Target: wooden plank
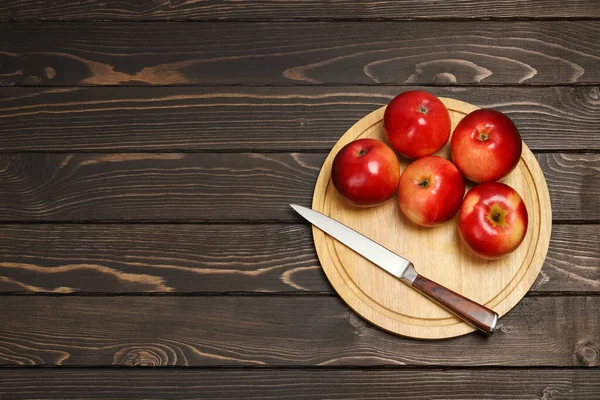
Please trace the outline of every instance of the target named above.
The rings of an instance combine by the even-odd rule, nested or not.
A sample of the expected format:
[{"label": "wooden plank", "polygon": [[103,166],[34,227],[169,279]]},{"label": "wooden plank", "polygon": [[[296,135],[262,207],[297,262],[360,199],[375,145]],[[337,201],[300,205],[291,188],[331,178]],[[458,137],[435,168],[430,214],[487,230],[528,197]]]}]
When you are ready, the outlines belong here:
[{"label": "wooden plank", "polygon": [[[388,103],[396,94],[409,89],[405,87],[352,87],[246,87],[228,88],[200,87],[115,88],[5,88],[0,91],[0,151],[152,151],[267,150],[272,151],[329,150],[344,132],[363,116]],[[423,87],[409,88],[426,90],[440,96],[455,98],[485,108],[493,108],[506,113],[514,120],[528,146],[534,150],[559,150],[600,149],[600,94],[597,87],[475,87],[471,88]]]},{"label": "wooden plank", "polygon": [[536,156],[545,176],[550,192],[554,219],[567,219],[598,220],[597,212],[600,193],[600,183],[597,178],[600,170],[600,154],[541,154]]},{"label": "wooden plank", "polygon": [[446,1],[438,0],[424,2],[416,0],[403,1],[399,3],[390,0],[373,2],[365,0],[352,0],[337,4],[320,0],[284,1],[246,1],[226,2],[222,1],[178,2],[163,0],[147,0],[132,2],[100,1],[94,0],[78,3],[62,0],[57,1],[45,0],[27,0],[18,2],[7,2],[0,7],[0,20],[33,21],[39,20],[48,21],[99,20],[103,21],[176,20],[270,20],[274,19],[295,20],[331,20],[344,19],[375,20],[438,19],[457,18],[461,19],[518,18],[600,18],[600,11],[594,0],[572,0],[567,4],[561,0],[546,0],[533,2],[525,0],[514,0],[506,1],[494,0],[483,3],[471,0]]},{"label": "wooden plank", "polygon": [[541,273],[531,291],[561,291],[561,287],[568,282],[571,291],[600,291],[600,249],[598,245],[598,238],[600,238],[600,225],[553,225],[549,250]]},{"label": "wooden plank", "polygon": [[600,21],[497,22],[484,20],[478,23],[441,21],[432,29],[431,22],[331,23],[214,23],[192,24],[134,23],[0,24],[0,85],[66,86],[75,85],[155,85],[250,84],[374,84],[487,85],[582,84],[600,83],[600,71],[597,67],[600,54]]},{"label": "wooden plank", "polygon": [[[326,154],[297,153],[283,154],[236,153],[228,154],[177,153],[61,154],[16,153],[0,155],[0,221],[103,221],[110,220],[147,221],[302,221],[289,206],[290,202],[310,206],[316,178]],[[566,154],[555,153],[536,155],[546,177],[550,190],[554,219],[564,220],[597,221],[597,199],[600,194],[600,183],[596,177],[600,164],[600,154]]]},{"label": "wooden plank", "polygon": [[[172,292],[177,293],[283,292],[334,293],[322,271],[315,252],[310,227],[306,225],[206,225],[168,224],[152,225],[138,224],[128,225],[18,224],[0,225],[0,292],[19,293],[25,292],[90,293]],[[586,292],[600,293],[600,249],[596,243],[600,233],[600,225],[554,225],[549,252],[541,273],[531,290],[532,293],[561,292],[565,293]]]},{"label": "wooden plank", "polygon": [[76,366],[141,365],[223,366],[233,365],[282,366],[400,365],[472,366],[479,365],[542,366],[600,366],[600,323],[595,312],[600,306],[600,297],[527,297],[499,321],[497,332],[490,339],[476,333],[443,341],[421,341],[394,336],[370,325],[352,312],[336,296],[215,296],[187,297],[159,296],[137,297],[43,296],[3,296],[0,312],[0,365],[72,365]]},{"label": "wooden plank", "polygon": [[7,220],[191,220],[206,221],[239,220],[277,220],[300,221],[288,204],[299,201],[310,202],[315,178],[326,155],[320,154],[189,154],[179,153],[75,154],[25,154],[0,155],[0,218]]},{"label": "wooden plank", "polygon": [[3,370],[0,376],[0,396],[4,399],[89,399],[91,395],[96,399],[126,398],[131,399],[239,399],[243,393],[243,399],[263,399],[267,398],[290,399],[384,399],[447,400],[455,399],[470,400],[480,400],[484,398],[515,400],[529,400],[534,398],[592,400],[600,399],[600,369],[574,370],[555,369],[541,370],[513,369],[459,370],[429,369],[385,369],[381,370],[327,369],[280,370],[274,369],[202,369],[198,370],[182,369],[32,369],[15,368]]},{"label": "wooden plank", "polygon": [[71,225],[21,225],[0,225],[0,292],[44,291],[55,292],[221,292],[331,292],[331,288],[321,270],[314,249],[310,227],[306,225],[205,225],[144,225]]}]

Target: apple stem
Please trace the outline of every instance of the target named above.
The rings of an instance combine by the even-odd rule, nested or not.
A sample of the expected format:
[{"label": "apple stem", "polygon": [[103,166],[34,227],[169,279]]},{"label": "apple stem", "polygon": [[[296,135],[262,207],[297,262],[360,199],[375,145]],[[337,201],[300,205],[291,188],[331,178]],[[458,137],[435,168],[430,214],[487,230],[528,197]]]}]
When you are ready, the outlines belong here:
[{"label": "apple stem", "polygon": [[361,156],[363,156],[368,153],[367,149],[361,149],[358,154],[359,158]]}]

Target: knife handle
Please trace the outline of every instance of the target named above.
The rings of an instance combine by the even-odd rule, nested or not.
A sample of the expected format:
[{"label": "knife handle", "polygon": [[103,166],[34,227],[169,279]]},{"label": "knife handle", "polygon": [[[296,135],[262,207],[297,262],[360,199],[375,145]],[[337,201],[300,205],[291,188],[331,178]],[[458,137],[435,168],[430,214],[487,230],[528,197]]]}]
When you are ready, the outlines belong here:
[{"label": "knife handle", "polygon": [[487,334],[492,334],[495,330],[498,319],[498,314],[492,310],[469,299],[429,279],[417,274],[412,283],[412,286],[422,293],[453,313],[458,317],[469,323]]}]

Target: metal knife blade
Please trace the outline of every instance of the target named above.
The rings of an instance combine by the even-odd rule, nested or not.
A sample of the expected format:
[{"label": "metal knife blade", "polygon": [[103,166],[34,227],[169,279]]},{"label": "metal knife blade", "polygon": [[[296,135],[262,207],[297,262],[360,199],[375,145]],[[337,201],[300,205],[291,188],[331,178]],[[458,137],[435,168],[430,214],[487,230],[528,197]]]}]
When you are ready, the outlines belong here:
[{"label": "metal knife blade", "polygon": [[290,206],[304,218],[320,229],[362,256],[396,277],[411,283],[416,275],[414,268],[411,262],[368,238],[360,233],[331,218],[311,209],[298,205],[290,204]]}]

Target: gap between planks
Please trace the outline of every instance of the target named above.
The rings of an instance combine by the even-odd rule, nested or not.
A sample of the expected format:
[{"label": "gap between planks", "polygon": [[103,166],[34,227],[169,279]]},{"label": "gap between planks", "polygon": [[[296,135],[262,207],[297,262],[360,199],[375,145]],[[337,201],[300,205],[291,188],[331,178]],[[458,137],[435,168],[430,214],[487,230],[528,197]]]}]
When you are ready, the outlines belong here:
[{"label": "gap between planks", "polygon": [[49,371],[64,370],[76,370],[80,369],[91,370],[126,370],[137,371],[144,370],[148,371],[191,370],[262,370],[266,371],[273,370],[313,370],[322,371],[355,370],[383,371],[387,370],[438,371],[442,372],[460,370],[464,371],[475,370],[520,370],[524,371],[533,370],[547,371],[556,370],[577,370],[590,371],[595,370],[587,366],[577,365],[570,366],[562,365],[555,366],[535,365],[525,367],[513,365],[459,365],[450,367],[442,365],[348,365],[339,365],[335,366],[327,365],[217,365],[211,366],[197,365],[183,366],[179,365],[163,366],[151,366],[99,365],[47,365],[0,365],[0,370],[45,370]]},{"label": "gap between planks", "polygon": [[125,83],[121,84],[104,84],[100,85],[90,84],[76,84],[62,85],[46,84],[39,86],[16,84],[9,86],[0,86],[0,90],[3,88],[29,88],[33,89],[46,88],[134,88],[236,88],[300,88],[304,87],[311,88],[331,88],[355,86],[358,87],[383,87],[416,88],[420,87],[443,88],[518,88],[522,89],[527,87],[536,88],[569,87],[596,87],[600,82],[574,82],[566,83],[562,82],[550,83],[536,83],[536,82],[520,84],[508,83],[450,83],[452,84],[424,82],[410,83],[396,82],[392,83],[388,82],[374,83],[337,83],[333,82],[304,84],[294,83],[233,83],[213,84],[202,82],[203,83],[175,84],[154,84],[145,86]]},{"label": "gap between planks", "polygon": [[[252,292],[248,291],[232,292],[92,292],[89,291],[85,292],[60,293],[42,292],[0,292],[0,297],[16,297],[20,296],[27,297],[287,297],[301,297],[305,298],[310,297],[340,297],[336,292],[315,291],[309,292],[304,291],[284,292]],[[588,291],[573,291],[561,292],[557,291],[535,292],[529,292],[525,293],[525,297],[589,297],[600,296],[600,292]]]}]

